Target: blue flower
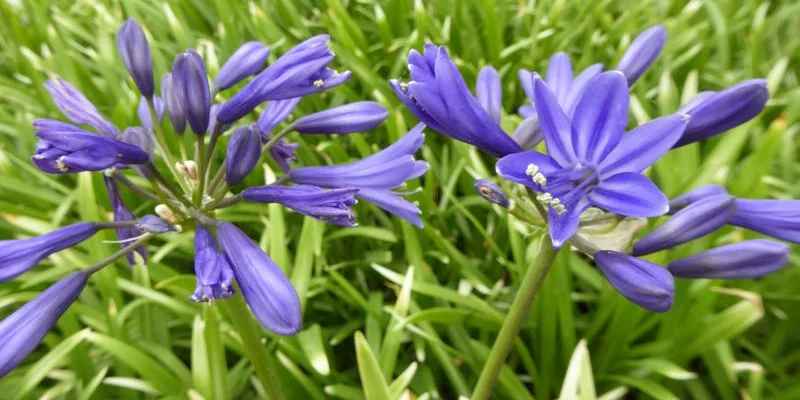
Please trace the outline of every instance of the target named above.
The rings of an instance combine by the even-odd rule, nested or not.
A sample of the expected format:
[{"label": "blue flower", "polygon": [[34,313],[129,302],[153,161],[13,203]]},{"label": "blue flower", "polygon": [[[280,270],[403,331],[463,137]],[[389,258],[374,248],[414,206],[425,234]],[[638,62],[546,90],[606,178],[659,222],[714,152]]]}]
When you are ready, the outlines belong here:
[{"label": "blue flower", "polygon": [[500,157],[522,151],[518,144],[507,134],[501,128],[469,91],[463,78],[443,46],[438,47],[427,43],[424,47],[424,55],[412,50],[408,55],[409,69],[412,80],[406,84],[393,79],[390,84],[395,93],[407,108],[422,122],[434,130],[452,138],[470,144],[495,157]]},{"label": "blue flower", "polygon": [[78,271],[66,276],[0,322],[0,377],[4,377],[21,363],[39,344],[61,316],[78,297],[86,285],[88,277],[87,273],[83,271]]},{"label": "blue flower", "polygon": [[227,123],[233,123],[247,114],[260,104],[266,101],[291,99],[322,91],[346,82],[350,76],[350,72],[339,73],[329,68],[328,64],[334,59],[334,55],[330,48],[328,43],[330,39],[328,35],[319,35],[302,42],[286,53],[260,73],[241,90],[222,106],[217,117],[220,122]]},{"label": "blue flower", "polygon": [[673,277],[668,270],[656,264],[621,253],[612,251],[599,251],[593,255],[597,265],[615,289],[631,301],[646,309],[656,312],[664,312],[670,309],[673,303],[675,291]]},{"label": "blue flower", "polygon": [[211,105],[211,96],[204,62],[201,56],[193,50],[177,55],[172,67],[172,89],[182,109],[186,114],[188,122],[192,130],[198,135],[205,134],[209,124],[209,117]]},{"label": "blue flower", "polygon": [[270,52],[269,48],[257,41],[251,41],[242,45],[232,54],[219,71],[214,81],[214,86],[216,90],[221,91],[230,87],[247,77],[258,73],[263,67]]},{"label": "blue flower", "polygon": [[232,269],[243,296],[259,322],[268,329],[280,335],[295,335],[302,327],[302,313],[300,300],[297,293],[289,280],[277,265],[248,237],[232,224],[225,222],[218,226],[218,235],[219,243]]},{"label": "blue flower", "polygon": [[[136,217],[129,208],[125,205],[121,196],[117,182],[114,179],[104,176],[104,182],[108,192],[109,200],[111,204],[115,222],[126,221],[135,221]],[[136,227],[120,227],[115,229],[117,239],[122,242],[120,246],[125,247],[129,241],[142,235],[142,232]],[[143,245],[136,249],[146,263],[147,257],[147,248]],[[135,265],[135,258],[134,253],[130,253],[126,256],[130,266]]]},{"label": "blue flower", "polygon": [[656,25],[642,32],[630,45],[620,60],[616,68],[626,76],[629,85],[633,85],[644,72],[653,64],[660,54],[666,41],[666,30],[661,25]]},{"label": "blue flower", "polygon": [[[142,96],[137,109],[137,115],[142,126],[148,130],[152,131],[154,128],[151,114],[148,102],[146,98]],[[159,125],[162,121],[165,107],[164,101],[158,96],[153,96],[152,100],[155,109]]]},{"label": "blue flower", "polygon": [[36,120],[34,124],[39,141],[37,145],[35,155],[31,158],[37,167],[48,173],[56,174],[73,173],[85,171],[99,171],[120,164],[144,164],[150,160],[150,155],[144,150],[136,146],[124,142],[95,135],[72,125],[52,120]]},{"label": "blue flower", "polygon": [[26,239],[6,240],[0,241],[0,282],[4,282],[12,279],[29,270],[41,261],[50,255],[80,243],[91,237],[98,231],[94,223],[82,222],[64,227],[40,236]]},{"label": "blue flower", "polygon": [[56,79],[47,81],[44,86],[51,95],[54,102],[64,115],[74,123],[88,125],[96,129],[102,136],[113,139],[120,135],[120,130],[110,122],[101,116],[99,112],[93,104],[79,91],[69,83],[61,79]]},{"label": "blue flower", "polygon": [[548,155],[532,151],[514,154],[502,158],[497,164],[497,171],[505,179],[528,186],[541,194],[536,199],[549,207],[548,215],[553,245],[560,248],[576,231],[581,213],[592,205],[622,215],[633,217],[649,217],[661,215],[668,211],[668,202],[664,194],[641,172],[667,152],[680,137],[688,121],[686,117],[676,115],[659,118],[623,134],[628,120],[628,86],[624,75],[615,71],[602,73],[590,83],[576,107],[574,118],[570,120],[547,85],[539,78],[535,77],[534,92],[539,120],[545,139]]},{"label": "blue flower", "polygon": [[476,97],[479,103],[494,121],[499,124],[502,116],[502,83],[496,70],[490,66],[486,66],[480,70],[476,83]]},{"label": "blue flower", "polygon": [[736,210],[729,222],[730,224],[755,231],[772,237],[800,244],[800,200],[778,200],[744,199],[736,198]]},{"label": "blue flower", "polygon": [[779,270],[789,262],[789,247],[785,244],[763,239],[755,239],[727,245],[716,248],[670,263],[667,268],[675,276],[685,278],[731,279],[741,279],[758,278]]},{"label": "blue flower", "polygon": [[168,115],[172,126],[176,133],[181,134],[185,131],[187,118],[186,114],[177,97],[173,89],[172,76],[169,72],[163,76],[161,87],[161,91],[163,99],[164,108]]},{"label": "blue flower", "polygon": [[292,170],[289,175],[292,181],[299,184],[317,186],[327,188],[357,188],[356,197],[373,203],[382,209],[421,227],[420,210],[414,205],[403,199],[401,194],[391,190],[402,185],[408,180],[419,177],[428,170],[428,162],[414,160],[413,154],[421,147],[424,140],[423,130],[425,125],[419,124],[398,141],[381,151],[359,161],[344,165],[317,167],[306,167]]},{"label": "blue flower", "polygon": [[296,106],[302,99],[302,97],[299,97],[290,99],[270,101],[256,123],[256,125],[262,136],[262,140],[265,142],[269,140],[270,133],[281,123],[288,118]]},{"label": "blue flower", "polygon": [[488,179],[479,179],[474,182],[474,185],[476,191],[481,197],[490,202],[501,206],[507,208],[510,206],[510,201],[501,188],[494,182]]},{"label": "blue flower", "polygon": [[151,98],[154,93],[154,78],[151,55],[148,43],[143,30],[136,20],[131,18],[126,21],[119,30],[117,37],[118,48],[124,64],[141,94],[147,98]]},{"label": "blue flower", "polygon": [[248,176],[261,157],[261,141],[259,133],[255,127],[249,126],[245,126],[239,128],[234,131],[228,144],[226,158],[227,160],[225,178],[229,185],[234,186],[238,184]]},{"label": "blue flower", "polygon": [[349,227],[356,226],[355,216],[350,207],[356,204],[354,196],[359,190],[352,188],[346,188],[325,190],[316,186],[302,185],[294,186],[270,186],[252,187],[244,190],[242,194],[245,200],[263,203],[279,203],[300,213],[332,224]]},{"label": "blue flower", "polygon": [[232,269],[225,258],[217,248],[217,242],[210,230],[203,226],[198,226],[195,231],[195,254],[194,267],[197,280],[195,290],[189,300],[196,302],[207,302],[219,299],[226,299],[235,293],[232,285],[233,277]]},{"label": "blue flower", "polygon": [[295,121],[295,131],[306,134],[319,133],[346,134],[371,130],[383,123],[389,115],[387,111],[383,106],[376,102],[365,101],[346,104],[335,107],[319,112],[304,116]]}]

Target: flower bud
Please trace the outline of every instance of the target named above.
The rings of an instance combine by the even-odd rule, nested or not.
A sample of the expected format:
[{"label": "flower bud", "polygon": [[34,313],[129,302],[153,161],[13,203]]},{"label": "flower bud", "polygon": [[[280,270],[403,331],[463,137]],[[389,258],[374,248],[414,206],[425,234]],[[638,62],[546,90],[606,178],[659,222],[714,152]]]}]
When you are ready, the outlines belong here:
[{"label": "flower bud", "polygon": [[685,278],[731,279],[746,279],[762,277],[778,270],[789,263],[789,245],[764,239],[755,239],[727,245],[710,250],[670,263],[667,269],[675,276]]},{"label": "flower bud", "polygon": [[229,88],[248,76],[258,73],[263,67],[270,52],[269,48],[257,41],[251,41],[244,44],[237,49],[224,64],[215,78],[214,83],[216,90],[221,91]]},{"label": "flower bud", "polygon": [[216,240],[210,230],[200,225],[195,232],[195,258],[194,265],[197,281],[195,290],[190,300],[196,302],[205,302],[227,298],[235,294],[232,285],[233,275],[230,267],[226,259],[218,250]]},{"label": "flower bud", "polygon": [[301,133],[332,133],[345,134],[370,130],[378,126],[388,117],[388,113],[384,107],[376,102],[362,101],[331,108],[327,110],[308,115],[298,119],[295,123],[295,129]]},{"label": "flower bud", "polygon": [[118,48],[124,64],[141,94],[147,98],[151,98],[154,94],[154,77],[150,49],[142,27],[132,18],[124,22],[117,35]]},{"label": "flower bud", "polygon": [[615,289],[631,301],[648,310],[656,312],[665,312],[671,308],[674,297],[674,280],[672,276],[667,270],[656,264],[617,252],[609,251],[598,251],[594,256],[595,262]]},{"label": "flower bud", "polygon": [[676,213],[660,226],[638,241],[633,247],[633,255],[639,256],[674,247],[703,236],[717,230],[726,224],[734,214],[736,210],[735,198],[726,194],[707,197],[690,204]]},{"label": "flower bud", "polygon": [[138,147],[146,152],[151,156],[153,155],[154,145],[153,137],[150,132],[140,127],[129,127],[124,131],[120,137],[121,141]]},{"label": "flower bud", "polygon": [[283,186],[271,186],[246,188],[242,193],[245,200],[263,203],[279,203],[297,212],[332,224],[349,227],[356,226],[355,216],[350,207],[356,204],[354,196],[359,190],[354,188],[348,188],[324,190],[318,187],[309,185]]},{"label": "flower bud", "polygon": [[488,179],[479,179],[474,182],[474,186],[477,192],[481,197],[490,202],[501,206],[507,209],[510,205],[509,200],[501,188],[494,182]]},{"label": "flower bud", "polygon": [[729,223],[733,225],[752,230],[770,236],[795,243],[800,244],[800,200],[768,200],[746,199],[736,199],[736,211]]},{"label": "flower bud", "polygon": [[8,240],[0,241],[0,282],[4,282],[12,279],[29,270],[41,261],[50,255],[83,242],[95,234],[98,230],[93,223],[83,222],[58,229],[40,236],[26,239]]},{"label": "flower bud", "polygon": [[173,232],[178,231],[176,227],[168,223],[159,217],[155,215],[144,215],[139,221],[136,226],[140,230],[144,232],[159,234],[168,232],[173,231]]},{"label": "flower bud", "polygon": [[241,182],[253,169],[258,162],[261,156],[261,142],[259,133],[255,127],[249,126],[245,126],[235,130],[228,143],[226,159],[226,171],[225,178],[229,185],[234,186]]},{"label": "flower bud", "polygon": [[674,147],[678,147],[708,138],[724,132],[742,124],[758,115],[764,108],[769,96],[766,81],[762,79],[752,79],[740,83],[712,95],[701,94],[705,99],[701,101],[693,101],[679,111],[690,115],[691,119],[682,136]]},{"label": "flower bud", "polygon": [[250,308],[260,323],[268,329],[280,335],[295,335],[302,327],[302,311],[299,297],[288,278],[274,262],[265,254],[263,250],[241,231],[232,224],[225,222],[218,227],[218,237],[220,246],[230,265],[244,297]]},{"label": "flower bud", "polygon": [[534,147],[543,140],[543,134],[541,130],[538,117],[534,115],[534,116],[524,119],[517,128],[511,138],[519,145],[521,149],[526,150],[532,149]]},{"label": "flower bud", "polygon": [[185,131],[187,117],[175,94],[172,79],[172,75],[168,73],[164,75],[161,85],[161,89],[163,100],[165,110],[166,110],[173,128],[176,133],[181,134]]},{"label": "flower bud", "polygon": [[282,122],[287,119],[302,98],[301,96],[293,99],[269,101],[264,111],[258,120],[256,124],[264,142],[268,141],[271,132]]},{"label": "flower bud", "polygon": [[179,104],[186,114],[191,129],[198,135],[205,135],[209,122],[211,102],[209,87],[204,62],[201,56],[193,50],[177,55],[172,68],[172,87]]},{"label": "flower bud", "polygon": [[486,66],[481,69],[478,75],[476,86],[476,97],[481,106],[495,122],[499,123],[502,115],[502,83],[496,69],[490,66]]},{"label": "flower bud", "polygon": [[297,143],[290,143],[281,137],[273,147],[268,150],[270,155],[284,172],[290,172],[292,163],[296,160],[296,150],[300,145]]},{"label": "flower bud", "polygon": [[21,363],[39,344],[61,316],[78,297],[86,285],[88,275],[83,271],[77,271],[65,277],[44,291],[32,300],[17,310],[0,322],[0,377],[4,377]]},{"label": "flower bud", "polygon": [[666,41],[666,32],[663,26],[657,25],[642,32],[631,44],[622,57],[616,69],[622,72],[626,77],[629,85],[631,85],[653,64],[660,54]]},{"label": "flower bud", "polygon": [[706,185],[693,190],[682,195],[670,201],[669,205],[670,207],[670,215],[693,203],[706,198],[709,197],[722,194],[728,194],[725,188],[719,185]]},{"label": "flower bud", "polygon": [[[142,96],[137,109],[137,115],[143,128],[152,131],[154,127],[150,110],[149,105],[146,98]],[[153,96],[153,103],[159,123],[160,124],[163,118],[164,108],[165,108],[164,103],[159,96]]]},{"label": "flower bud", "polygon": [[[116,180],[104,175],[104,182],[106,186],[114,217],[114,222],[134,221],[136,218],[132,212],[124,203]],[[141,231],[135,227],[119,227],[114,229],[118,240],[123,242],[119,244],[124,248],[128,241],[141,235]],[[147,248],[143,245],[138,247],[135,251],[140,254],[143,260],[147,260]],[[125,255],[130,266],[134,266],[136,262],[134,253],[132,252]]]}]

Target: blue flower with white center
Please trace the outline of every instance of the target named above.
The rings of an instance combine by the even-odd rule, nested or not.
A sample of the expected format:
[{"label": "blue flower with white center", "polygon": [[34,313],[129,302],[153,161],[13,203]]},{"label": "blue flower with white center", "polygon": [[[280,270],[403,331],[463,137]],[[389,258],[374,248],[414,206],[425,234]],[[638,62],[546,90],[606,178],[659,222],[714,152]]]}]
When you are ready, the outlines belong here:
[{"label": "blue flower with white center", "polygon": [[650,217],[662,215],[669,210],[667,198],[642,172],[668,151],[681,136],[689,118],[676,115],[659,118],[623,134],[628,120],[628,88],[626,79],[620,72],[604,72],[592,81],[577,105],[574,118],[569,119],[546,83],[537,77],[534,84],[534,94],[548,155],[533,151],[512,154],[501,159],[497,164],[497,171],[505,179],[522,184],[540,193],[536,199],[549,208],[548,216],[553,245],[559,248],[577,231],[580,216],[590,205],[628,217]]}]

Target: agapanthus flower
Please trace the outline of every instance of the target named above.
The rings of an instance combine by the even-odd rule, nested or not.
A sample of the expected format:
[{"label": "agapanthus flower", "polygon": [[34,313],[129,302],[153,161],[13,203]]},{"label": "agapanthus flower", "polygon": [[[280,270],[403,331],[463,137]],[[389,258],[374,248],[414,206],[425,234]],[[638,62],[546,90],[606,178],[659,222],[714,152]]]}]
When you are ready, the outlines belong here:
[{"label": "agapanthus flower", "polygon": [[474,182],[474,185],[476,191],[481,197],[490,202],[508,208],[510,205],[510,201],[501,188],[494,182],[488,179],[479,179]]},{"label": "agapanthus flower", "polygon": [[35,298],[20,308],[0,322],[0,377],[4,377],[21,363],[39,344],[61,316],[78,297],[87,283],[88,275],[85,271],[77,271],[67,276],[41,293]]},{"label": "agapanthus flower", "polygon": [[392,190],[402,185],[408,180],[419,177],[428,170],[428,162],[414,160],[413,154],[422,146],[424,138],[423,132],[425,125],[419,124],[398,141],[378,153],[350,164],[319,167],[305,167],[292,170],[290,176],[292,181],[299,184],[317,186],[327,188],[357,188],[356,197],[370,202],[385,210],[421,227],[420,211],[416,206],[403,199],[402,194]]},{"label": "agapanthus flower", "polygon": [[195,230],[195,253],[194,268],[197,281],[195,290],[190,299],[195,302],[206,302],[230,297],[235,293],[232,286],[233,278],[233,272],[228,262],[217,247],[217,242],[211,231],[202,225]]},{"label": "agapanthus flower", "polygon": [[[137,114],[142,127],[152,131],[154,128],[148,100],[143,95],[140,99],[139,105],[137,110]],[[152,101],[158,119],[158,123],[161,123],[165,108],[165,102],[158,96],[153,96]]]},{"label": "agapanthus flower", "polygon": [[201,56],[192,49],[178,55],[173,63],[171,76],[172,82],[172,89],[182,109],[186,114],[189,125],[194,132],[199,135],[205,134],[209,124],[209,115],[211,106],[210,91],[204,62]]},{"label": "agapanthus flower", "polygon": [[496,69],[490,66],[486,66],[479,72],[476,84],[476,97],[479,103],[492,119],[499,124],[502,116],[502,83]]},{"label": "agapanthus flower", "polygon": [[621,253],[612,251],[600,251],[594,254],[594,259],[598,267],[617,291],[630,300],[646,309],[657,312],[665,312],[671,308],[674,298],[674,280],[669,271],[659,265]]},{"label": "agapanthus flower", "polygon": [[671,263],[667,267],[670,273],[677,277],[688,278],[726,279],[742,279],[759,278],[774,272],[788,264],[790,248],[785,244],[763,239],[755,239],[731,244],[712,249]]},{"label": "agapanthus flower", "polygon": [[[107,176],[104,176],[104,182],[106,186],[114,217],[114,222],[129,221],[136,221],[136,218],[132,211],[124,204],[117,181]],[[125,247],[126,243],[132,239],[142,235],[142,231],[135,226],[128,227],[119,227],[115,229],[117,238],[121,243],[122,247]],[[146,263],[147,257],[147,252],[145,246],[140,246],[134,251],[140,255]],[[131,266],[135,265],[135,260],[134,253],[132,252],[126,255],[128,262]]]},{"label": "agapanthus flower", "polygon": [[117,41],[120,54],[124,64],[141,94],[147,98],[151,98],[154,93],[154,77],[151,54],[147,40],[145,36],[144,31],[137,21],[131,18],[126,21],[119,30],[117,37]]},{"label": "agapanthus flower", "polygon": [[258,131],[255,127],[247,126],[238,128],[234,131],[228,144],[226,158],[227,158],[225,178],[228,183],[232,186],[239,184],[253,169],[261,156],[261,139]]},{"label": "agapanthus flower", "polygon": [[31,238],[0,241],[0,283],[14,278],[29,270],[41,261],[50,255],[80,243],[94,235],[98,228],[94,223],[86,222],[80,222],[43,235]]},{"label": "agapanthus flower", "polygon": [[164,108],[168,115],[169,119],[174,131],[179,134],[182,134],[185,130],[187,121],[187,117],[173,89],[172,76],[170,72],[164,75],[161,84],[161,91],[163,99]]},{"label": "agapanthus flower", "polygon": [[270,51],[266,46],[259,42],[255,41],[250,41],[239,47],[230,57],[220,69],[214,80],[214,86],[215,90],[220,91],[224,90],[234,85],[249,76],[258,73],[263,68]]},{"label": "agapanthus flower", "polygon": [[295,121],[295,128],[298,132],[307,134],[314,133],[325,133],[346,134],[371,130],[382,124],[388,117],[388,111],[377,102],[365,101],[361,101],[332,108],[305,116]]},{"label": "agapanthus flower", "polygon": [[83,124],[88,125],[96,129],[98,133],[105,137],[113,139],[120,135],[119,129],[103,117],[96,108],[84,95],[68,82],[61,79],[54,79],[45,83],[45,87],[51,95],[54,103],[68,119],[77,124]]},{"label": "agapanthus flower", "polygon": [[668,212],[668,199],[642,172],[670,149],[680,137],[688,119],[678,115],[659,118],[623,134],[628,120],[628,89],[626,79],[620,72],[604,72],[591,82],[585,91],[592,94],[583,97],[576,106],[575,118],[571,122],[558,103],[554,94],[540,78],[536,78],[534,88],[538,114],[549,155],[533,151],[512,154],[501,159],[497,164],[497,171],[505,179],[525,185],[541,194],[536,199],[549,207],[548,217],[553,245],[560,248],[577,230],[580,214],[592,205],[628,217],[654,217]]},{"label": "agapanthus flower", "polygon": [[346,188],[325,190],[319,187],[307,185],[283,186],[269,185],[271,186],[252,187],[244,190],[242,194],[245,200],[263,203],[280,203],[297,212],[332,224],[351,227],[356,225],[355,216],[350,207],[357,203],[353,196],[360,190],[353,188]]}]

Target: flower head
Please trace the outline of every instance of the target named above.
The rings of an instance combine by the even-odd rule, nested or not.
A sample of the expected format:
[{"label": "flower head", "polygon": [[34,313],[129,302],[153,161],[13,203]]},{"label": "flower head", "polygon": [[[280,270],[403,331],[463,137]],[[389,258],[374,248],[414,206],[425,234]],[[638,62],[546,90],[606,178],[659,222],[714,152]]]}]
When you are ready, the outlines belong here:
[{"label": "flower head", "polygon": [[41,261],[50,255],[80,243],[94,235],[97,231],[95,224],[87,222],[81,222],[32,238],[0,241],[0,282],[4,282],[14,278],[29,270]]},{"label": "flower head", "polygon": [[280,203],[304,215],[337,225],[350,227],[356,226],[355,216],[350,207],[356,204],[354,197],[359,189],[349,188],[333,189],[325,190],[317,186],[305,185],[298,185],[294,186],[267,186],[246,188],[242,193],[245,200],[263,203]]},{"label": "flower head", "polygon": [[54,174],[74,173],[85,171],[99,171],[120,164],[143,164],[149,161],[150,155],[139,147],[114,139],[110,139],[92,134],[72,125],[50,120],[38,120],[33,123],[37,130],[36,134],[39,138],[35,154],[32,158],[37,167],[46,172]]},{"label": "flower head", "polygon": [[119,30],[117,37],[118,48],[126,68],[130,74],[141,94],[147,98],[151,98],[154,93],[154,78],[151,55],[148,43],[143,30],[136,20],[131,18],[126,21]]},{"label": "flower head", "polygon": [[77,299],[87,282],[88,274],[83,271],[77,271],[60,280],[0,322],[0,377],[4,377],[21,363],[38,345],[72,303]]},{"label": "flower head", "polygon": [[623,134],[628,120],[628,90],[626,78],[620,72],[612,71],[600,75],[590,83],[576,107],[574,118],[570,120],[547,85],[539,78],[535,78],[534,91],[538,116],[545,139],[548,155],[532,151],[514,154],[502,158],[497,164],[498,173],[505,179],[525,185],[540,193],[536,199],[548,207],[551,233],[554,246],[559,247],[575,233],[581,213],[591,205],[628,217],[649,217],[661,215],[668,211],[668,202],[664,195],[642,172],[670,149],[680,137],[688,119],[678,115],[659,118]]},{"label": "flower head", "polygon": [[419,124],[398,141],[380,152],[350,164],[320,167],[306,167],[292,170],[290,176],[292,181],[299,184],[331,188],[357,188],[356,197],[373,203],[382,209],[421,227],[420,211],[417,207],[403,199],[401,194],[391,190],[402,185],[408,180],[421,176],[428,168],[428,163],[414,159],[413,155],[422,145],[424,139],[423,130],[425,125]]},{"label": "flower head", "polygon": [[217,242],[212,233],[207,227],[199,226],[195,231],[195,258],[194,263],[195,273],[197,280],[195,290],[189,300],[196,302],[206,302],[230,297],[235,293],[232,286],[233,276],[232,270],[226,259],[220,252],[217,247]]},{"label": "flower head", "polygon": [[263,67],[270,52],[269,48],[257,41],[251,41],[242,45],[232,54],[219,71],[214,81],[215,90],[222,91],[234,85],[248,76],[258,73]]},{"label": "flower head", "polygon": [[500,157],[521,151],[516,142],[502,130],[497,121],[493,119],[470,92],[463,78],[443,46],[438,47],[431,44],[425,44],[423,55],[413,49],[408,55],[409,69],[412,80],[406,84],[393,79],[390,84],[395,93],[407,108],[422,122],[436,131],[457,140],[471,144],[493,156]]},{"label": "flower head", "polygon": [[232,269],[243,296],[258,320],[268,329],[280,335],[292,335],[298,332],[302,326],[302,313],[300,301],[297,293],[289,280],[277,265],[249,238],[240,230],[232,224],[225,222],[218,227],[218,235],[219,243]]}]

